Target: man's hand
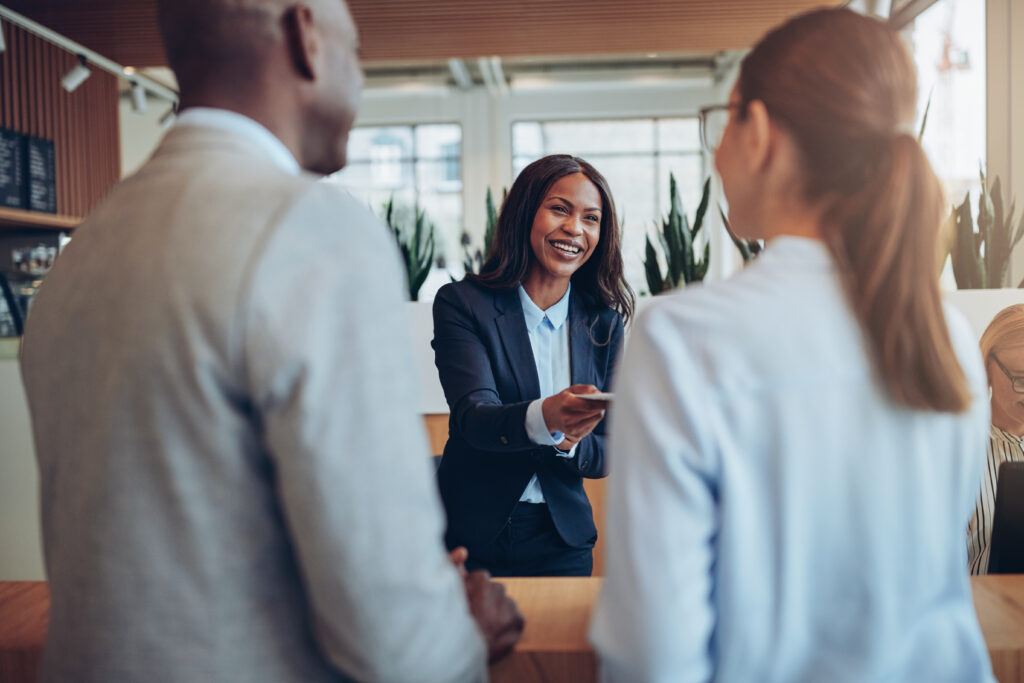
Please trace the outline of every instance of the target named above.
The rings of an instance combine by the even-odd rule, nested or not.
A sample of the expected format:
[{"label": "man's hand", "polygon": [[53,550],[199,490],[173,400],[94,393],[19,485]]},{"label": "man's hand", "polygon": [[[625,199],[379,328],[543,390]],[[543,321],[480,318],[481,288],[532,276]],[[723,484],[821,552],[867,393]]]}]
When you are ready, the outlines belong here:
[{"label": "man's hand", "polygon": [[459,572],[460,576],[464,581],[467,577],[467,571],[465,565],[468,558],[468,551],[464,546],[459,546],[450,552],[450,560]]},{"label": "man's hand", "polygon": [[515,603],[506,593],[503,585],[491,581],[489,573],[484,569],[467,573],[465,584],[470,611],[487,644],[489,661],[492,663],[509,653],[521,636],[524,624],[524,620]]}]

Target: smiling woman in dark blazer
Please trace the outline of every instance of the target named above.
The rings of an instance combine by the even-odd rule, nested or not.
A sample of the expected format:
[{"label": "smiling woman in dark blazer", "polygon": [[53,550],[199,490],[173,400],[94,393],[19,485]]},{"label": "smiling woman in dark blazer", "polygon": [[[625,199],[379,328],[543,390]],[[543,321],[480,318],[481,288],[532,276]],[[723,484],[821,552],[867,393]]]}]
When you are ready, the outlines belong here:
[{"label": "smiling woman in dark blazer", "polygon": [[624,279],[616,213],[606,180],[587,161],[566,155],[550,155],[524,168],[512,187],[498,217],[493,246],[480,274],[442,288],[433,302],[435,360],[450,411],[450,434],[437,475],[448,518],[447,544],[469,548],[469,569],[486,568],[495,576],[591,575],[596,531],[591,508],[581,480],[606,476],[604,418],[606,403],[573,395],[608,391],[623,332],[623,321],[632,313],[634,298]]}]

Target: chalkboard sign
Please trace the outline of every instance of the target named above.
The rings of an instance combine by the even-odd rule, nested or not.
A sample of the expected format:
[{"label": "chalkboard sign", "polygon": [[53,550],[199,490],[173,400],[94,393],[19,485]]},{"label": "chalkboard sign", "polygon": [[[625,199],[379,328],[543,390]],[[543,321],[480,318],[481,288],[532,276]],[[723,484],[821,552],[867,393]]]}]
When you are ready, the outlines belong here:
[{"label": "chalkboard sign", "polygon": [[57,207],[56,194],[55,150],[53,142],[38,138],[26,137],[28,188],[28,209],[48,213],[56,213]]},{"label": "chalkboard sign", "polygon": [[27,185],[24,166],[24,136],[16,132],[0,128],[0,207],[23,209],[27,207]]}]

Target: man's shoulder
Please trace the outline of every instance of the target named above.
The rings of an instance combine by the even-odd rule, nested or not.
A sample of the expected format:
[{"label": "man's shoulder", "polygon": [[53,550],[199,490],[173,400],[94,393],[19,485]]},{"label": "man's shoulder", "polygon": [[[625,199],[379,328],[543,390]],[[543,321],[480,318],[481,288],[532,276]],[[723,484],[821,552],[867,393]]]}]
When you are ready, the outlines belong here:
[{"label": "man's shoulder", "polygon": [[336,184],[322,180],[304,184],[287,201],[280,215],[270,221],[269,230],[291,245],[290,250],[306,252],[308,257],[315,260],[326,257],[336,258],[346,262],[354,259],[375,262],[385,257],[390,263],[396,251],[394,240],[385,223],[364,203]]}]

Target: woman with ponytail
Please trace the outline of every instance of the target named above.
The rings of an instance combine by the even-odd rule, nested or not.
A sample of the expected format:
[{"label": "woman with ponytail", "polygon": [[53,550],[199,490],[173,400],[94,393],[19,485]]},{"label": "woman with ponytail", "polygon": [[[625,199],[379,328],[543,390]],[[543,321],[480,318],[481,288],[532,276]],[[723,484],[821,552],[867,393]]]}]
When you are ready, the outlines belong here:
[{"label": "woman with ponytail", "polygon": [[966,320],[941,302],[936,264],[943,203],[941,187],[915,137],[916,76],[912,60],[897,35],[882,23],[846,10],[831,9],[802,14],[766,35],[746,57],[728,103],[707,109],[728,115],[720,137],[704,125],[737,233],[769,243],[759,260],[728,281],[692,288],[659,300],[638,316],[619,372],[610,427],[610,477],[605,524],[607,576],[591,629],[606,681],[991,681],[990,665],[971,599],[964,534],[979,488],[989,419],[984,368]]}]

